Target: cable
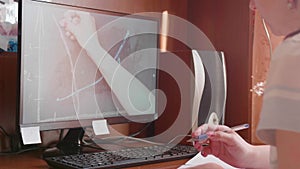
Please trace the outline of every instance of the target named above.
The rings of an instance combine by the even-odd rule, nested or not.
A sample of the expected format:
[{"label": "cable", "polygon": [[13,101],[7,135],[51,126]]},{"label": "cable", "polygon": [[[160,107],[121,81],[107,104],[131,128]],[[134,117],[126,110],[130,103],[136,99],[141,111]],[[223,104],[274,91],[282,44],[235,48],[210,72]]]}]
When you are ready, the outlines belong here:
[{"label": "cable", "polygon": [[[128,147],[121,143],[120,142],[127,140],[132,140],[146,143],[154,145],[168,145],[173,143],[176,139],[181,138],[187,137],[191,137],[191,135],[178,135],[166,143],[155,142],[151,141],[142,138],[138,138],[134,137],[145,131],[153,122],[149,123],[142,128],[142,129],[135,133],[131,134],[128,136],[120,135],[122,136],[112,136],[101,138],[95,138],[97,137],[93,134],[89,135],[85,135],[85,136],[82,140],[83,146],[87,146],[92,148],[99,149],[99,147],[93,145],[102,144],[114,144],[119,146]],[[88,139],[85,138],[89,137],[88,138]]]},{"label": "cable", "polygon": [[176,136],[167,143],[168,144],[170,144],[178,138],[180,137],[184,138],[185,137],[193,137],[190,135],[178,135]]},{"label": "cable", "polygon": [[[4,140],[6,135],[7,139],[8,137],[10,144],[13,138],[10,134],[7,133],[5,129],[1,126],[0,125],[1,133],[5,134],[4,135]],[[1,150],[0,153],[0,155],[4,155],[7,154],[12,153],[12,151],[2,152],[4,150]],[[1,146],[0,148],[2,148]]]},{"label": "cable", "polygon": [[139,131],[128,136],[134,137],[140,134],[146,130],[152,123],[153,125],[153,122],[149,122],[151,123],[147,123],[147,125],[146,125]]},{"label": "cable", "polygon": [[160,143],[146,140],[141,138],[137,138],[129,136],[114,136],[110,137],[103,138],[104,140],[109,139],[118,139],[114,142],[119,142],[125,140],[129,140],[127,139],[131,140],[138,141],[151,144],[156,145],[164,145],[164,143]]},{"label": "cable", "polygon": [[11,137],[5,130],[1,125],[0,128],[3,134],[8,137]]},{"label": "cable", "polygon": [[[257,82],[254,86],[253,84],[252,90],[251,88],[250,91],[258,95],[258,96],[262,96],[264,94],[264,90],[266,82],[266,80],[262,80],[264,81]],[[262,17],[262,22],[263,26],[268,42],[269,46],[269,50],[270,58],[272,57],[273,49],[273,48],[271,40],[270,34],[268,30],[267,26],[264,19]],[[254,76],[251,77],[254,78]]]},{"label": "cable", "polygon": [[[129,139],[127,140],[132,140],[142,142],[151,144],[156,145],[167,145],[171,144],[177,139],[181,137],[183,138],[186,137],[193,137],[190,135],[178,135],[176,136],[168,142],[167,143],[163,143],[155,142],[147,140],[141,138],[137,138],[129,136],[113,136],[99,139],[95,139],[93,140],[95,144],[99,144],[103,143],[110,144],[116,144],[118,142],[123,141]],[[119,145],[118,143],[117,145]]]},{"label": "cable", "polygon": [[41,147],[33,147],[31,148],[22,149],[20,150],[15,152],[11,151],[5,152],[0,152],[0,156],[9,155],[15,155],[31,151],[38,150],[42,150],[47,148]]},{"label": "cable", "polygon": [[271,41],[271,38],[267,27],[264,19],[262,19],[262,25],[263,23],[264,30],[266,34],[270,48],[269,47],[270,52],[270,56],[272,56],[273,49]]},{"label": "cable", "polygon": [[64,133],[64,129],[60,129],[59,140],[57,141],[61,141],[63,139]]},{"label": "cable", "polygon": [[[130,136],[118,136],[102,138],[96,139],[95,137],[97,136],[93,133],[93,131],[91,135],[85,135],[86,138],[88,136],[90,139],[91,140],[95,141],[96,140],[99,142],[97,143],[108,144],[112,142],[119,142],[125,139],[128,139],[130,137],[134,137],[140,134],[146,130],[152,123],[153,125],[153,122],[149,122],[151,123],[148,123],[140,130],[134,133],[129,135]],[[83,138],[83,143],[88,144],[90,144],[87,140]],[[109,140],[111,141],[104,140],[106,139],[112,139],[115,141]],[[85,131],[89,129],[87,128],[85,128]]]}]

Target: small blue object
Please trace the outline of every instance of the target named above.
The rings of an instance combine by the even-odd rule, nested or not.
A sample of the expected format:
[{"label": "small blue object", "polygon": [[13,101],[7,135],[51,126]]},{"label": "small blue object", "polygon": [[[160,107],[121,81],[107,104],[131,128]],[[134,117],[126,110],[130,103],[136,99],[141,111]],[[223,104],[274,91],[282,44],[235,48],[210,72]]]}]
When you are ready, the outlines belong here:
[{"label": "small blue object", "polygon": [[11,39],[10,39],[8,43],[8,46],[7,51],[10,52],[17,52],[17,49],[18,45],[17,40]]},{"label": "small blue object", "polygon": [[208,135],[206,134],[202,134],[196,137],[194,137],[188,140],[187,142],[195,142],[193,141],[203,142],[208,139]]},{"label": "small blue object", "polygon": [[202,134],[193,139],[196,141],[206,141],[204,140],[208,139],[208,135],[206,134]]}]

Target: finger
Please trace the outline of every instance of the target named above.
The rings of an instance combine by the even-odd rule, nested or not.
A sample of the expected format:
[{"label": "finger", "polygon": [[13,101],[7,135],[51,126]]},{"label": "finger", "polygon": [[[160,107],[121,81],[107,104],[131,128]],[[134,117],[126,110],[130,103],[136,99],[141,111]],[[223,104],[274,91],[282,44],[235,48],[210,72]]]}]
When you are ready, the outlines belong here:
[{"label": "finger", "polygon": [[208,141],[204,143],[196,142],[194,146],[195,146],[195,147],[199,152],[206,151],[207,154],[209,154],[212,152],[211,148],[213,147],[210,146],[210,142]]},{"label": "finger", "polygon": [[65,34],[68,38],[69,37],[71,36],[71,33],[68,31],[66,31]]},{"label": "finger", "polygon": [[81,11],[76,11],[77,18],[78,17],[82,19],[87,20],[91,18],[91,14],[89,12]]},{"label": "finger", "polygon": [[76,39],[72,34],[70,37],[71,40],[75,41]]},{"label": "finger", "polygon": [[202,147],[201,154],[201,155],[205,157],[209,155],[210,154],[212,154],[212,148],[209,146],[205,146],[207,147]]},{"label": "finger", "polygon": [[64,19],[62,19],[60,24],[65,28],[65,31],[68,31],[74,33],[74,30],[73,30],[75,26],[76,25],[80,23],[80,19],[79,15],[77,15],[76,11],[70,11],[72,10],[65,12],[64,15]]},{"label": "finger", "polygon": [[65,31],[71,33],[72,34],[76,34],[76,26],[73,22],[67,21],[65,23],[65,28],[64,26]]},{"label": "finger", "polygon": [[202,149],[201,143],[200,145],[199,142],[195,142],[194,147],[200,152]]},{"label": "finger", "polygon": [[194,142],[194,146],[198,151],[202,151],[204,147],[205,147],[209,146],[209,142],[202,143],[198,142]]},{"label": "finger", "polygon": [[61,19],[59,22],[59,25],[64,28],[66,27],[66,20],[65,19]]},{"label": "finger", "polygon": [[234,133],[233,131],[225,132],[221,131],[217,131],[217,132],[212,133],[214,134],[209,135],[209,138],[213,141],[217,141],[222,142],[227,144],[231,144],[235,143],[233,141]]},{"label": "finger", "polygon": [[69,10],[64,13],[64,18],[65,18],[70,21],[72,20],[72,18],[77,16],[76,12],[72,10]]},{"label": "finger", "polygon": [[72,18],[72,23],[76,25],[80,23],[80,18],[77,16]]},{"label": "finger", "polygon": [[202,125],[195,130],[192,134],[193,137],[195,137],[208,132],[211,131],[227,131],[231,130],[228,126],[222,125],[205,124],[204,124]]},{"label": "finger", "polygon": [[202,125],[195,130],[192,134],[193,137],[195,137],[207,132],[208,128],[208,124],[204,124]]},{"label": "finger", "polygon": [[231,128],[227,127],[229,126],[221,125],[217,125],[214,131],[231,131]]}]

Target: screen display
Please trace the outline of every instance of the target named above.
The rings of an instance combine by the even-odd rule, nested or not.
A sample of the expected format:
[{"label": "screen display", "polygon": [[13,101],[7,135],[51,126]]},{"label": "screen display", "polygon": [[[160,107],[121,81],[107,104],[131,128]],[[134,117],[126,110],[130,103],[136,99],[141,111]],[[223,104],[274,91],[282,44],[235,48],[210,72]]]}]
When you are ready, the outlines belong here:
[{"label": "screen display", "polygon": [[[21,101],[20,103],[21,125],[37,124],[84,119],[91,119],[117,117],[150,114],[155,115],[155,108],[150,111],[138,111],[141,113],[135,113],[126,108],[127,99],[140,100],[136,95],[144,94],[133,84],[136,82],[149,91],[145,93],[148,99],[149,94],[156,96],[153,92],[157,87],[157,79],[158,29],[159,25],[158,21],[152,18],[123,15],[111,12],[75,7],[70,6],[25,0],[22,9],[21,52]],[[86,14],[93,19],[96,29],[92,36],[96,36],[101,48],[94,51],[88,51],[89,47],[95,45],[94,41],[89,41],[85,43],[80,43],[78,35],[73,34],[66,30],[62,21],[65,21],[70,14]],[[110,57],[108,61],[102,60],[98,63],[97,57],[106,58]],[[132,105],[138,109],[138,104],[149,104],[136,102]],[[118,74],[122,71],[126,72],[123,74]],[[112,72],[108,71],[110,67]],[[129,86],[126,81],[130,82]]]}]

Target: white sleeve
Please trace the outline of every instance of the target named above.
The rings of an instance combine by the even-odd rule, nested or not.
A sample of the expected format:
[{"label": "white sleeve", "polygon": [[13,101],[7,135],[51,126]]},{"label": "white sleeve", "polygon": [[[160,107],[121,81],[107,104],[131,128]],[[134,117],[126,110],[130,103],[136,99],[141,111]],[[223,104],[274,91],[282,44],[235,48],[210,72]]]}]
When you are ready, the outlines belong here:
[{"label": "white sleeve", "polygon": [[279,129],[282,130],[287,130],[291,131],[300,132],[300,47],[299,49],[300,42],[300,38],[296,39],[286,39],[276,50],[272,58],[263,101],[262,111],[260,116],[260,120],[258,125],[257,132],[258,137],[264,142],[271,145],[275,145],[275,131]]}]

